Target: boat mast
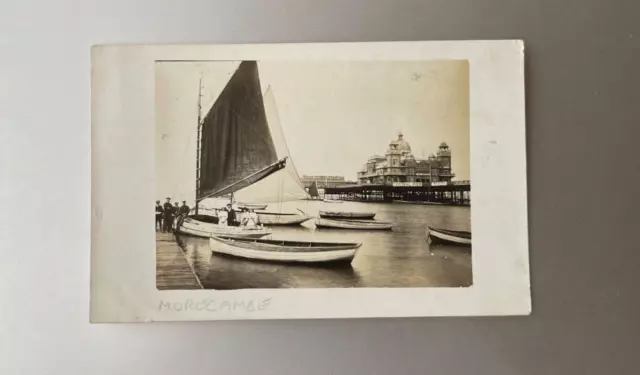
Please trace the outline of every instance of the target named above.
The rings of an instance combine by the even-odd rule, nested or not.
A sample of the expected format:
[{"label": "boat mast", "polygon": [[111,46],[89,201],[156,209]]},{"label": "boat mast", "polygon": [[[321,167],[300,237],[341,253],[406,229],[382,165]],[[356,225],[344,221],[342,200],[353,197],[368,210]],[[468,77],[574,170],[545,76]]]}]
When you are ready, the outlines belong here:
[{"label": "boat mast", "polygon": [[197,159],[196,164],[196,187],[195,210],[195,214],[198,215],[199,201],[200,192],[201,160],[201,140],[202,124],[201,111],[202,89],[202,75],[199,82],[199,93],[197,105],[198,109],[197,140],[197,150],[196,154]]}]

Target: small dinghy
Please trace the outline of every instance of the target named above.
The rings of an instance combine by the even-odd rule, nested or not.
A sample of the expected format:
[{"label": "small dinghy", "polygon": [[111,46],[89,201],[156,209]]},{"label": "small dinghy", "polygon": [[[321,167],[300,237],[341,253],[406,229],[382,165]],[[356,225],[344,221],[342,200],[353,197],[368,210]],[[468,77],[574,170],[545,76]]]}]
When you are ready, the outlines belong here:
[{"label": "small dinghy", "polygon": [[212,236],[223,235],[230,235],[238,237],[255,238],[260,238],[272,233],[272,231],[263,227],[254,227],[256,228],[237,226],[219,226],[217,217],[202,215],[194,216],[184,218],[180,224],[178,231],[178,233],[194,236],[208,238]]},{"label": "small dinghy", "polygon": [[370,220],[336,220],[334,219],[318,218],[315,223],[316,227],[321,228],[351,229],[358,230],[392,230],[393,224],[389,222],[376,221]]},{"label": "small dinghy", "polygon": [[267,208],[268,204],[252,204],[238,203],[236,204],[239,209],[248,209],[259,210],[263,210]]},{"label": "small dinghy", "polygon": [[292,225],[298,225],[310,219],[310,217],[306,215],[295,213],[289,213],[267,212],[256,212],[258,216],[260,223],[263,225],[271,226],[276,225],[285,226]]},{"label": "small dinghy", "polygon": [[376,214],[371,212],[350,212],[328,211],[323,211],[319,211],[320,218],[335,219],[373,219]]},{"label": "small dinghy", "polygon": [[316,242],[279,240],[273,239],[254,239],[231,236],[217,236],[210,238],[209,242],[212,252],[248,259],[277,262],[294,263],[306,263],[349,262],[355,257],[356,251],[362,244],[356,243]]},{"label": "small dinghy", "polygon": [[434,243],[438,243],[454,245],[458,245],[471,246],[471,232],[463,231],[457,231],[441,229],[430,227],[428,227],[428,238]]}]

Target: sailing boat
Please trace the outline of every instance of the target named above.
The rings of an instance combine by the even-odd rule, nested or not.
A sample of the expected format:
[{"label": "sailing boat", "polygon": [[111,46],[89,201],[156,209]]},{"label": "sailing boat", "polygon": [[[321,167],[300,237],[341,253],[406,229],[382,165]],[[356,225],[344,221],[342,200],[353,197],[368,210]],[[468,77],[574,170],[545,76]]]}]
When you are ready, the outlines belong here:
[{"label": "sailing boat", "polygon": [[[338,243],[274,240],[262,240],[263,233],[271,233],[264,228],[226,227],[217,227],[207,222],[215,217],[205,215],[199,216],[199,203],[206,198],[218,198],[230,194],[243,203],[280,202],[300,199],[294,189],[284,189],[268,188],[289,182],[289,186],[299,186],[306,193],[299,182],[283,178],[297,173],[287,155],[278,159],[278,153],[285,146],[284,137],[273,136],[278,127],[270,127],[266,110],[263,96],[261,92],[257,61],[242,61],[198,128],[198,153],[195,215],[188,217],[180,228],[185,228],[189,218],[191,227],[204,226],[210,234],[210,247],[213,252],[251,259],[291,262],[305,262],[350,261],[362,243]],[[231,233],[220,233],[226,229]]]},{"label": "sailing boat", "polygon": [[[285,193],[295,193],[295,190],[265,189],[270,184],[283,184],[290,180],[282,177],[294,175],[293,163],[288,164],[288,156],[278,159],[272,130],[280,130],[269,126],[263,95],[260,90],[260,81],[257,61],[242,61],[202,123],[202,140],[199,149],[196,208],[197,213],[199,202],[206,198],[217,197],[233,193],[240,202],[251,203],[258,199],[263,202],[298,200],[296,194],[285,195]],[[285,262],[323,263],[330,261],[351,261],[362,243],[321,242],[249,239],[247,233],[249,229],[239,228],[243,235],[212,233],[208,243],[212,252],[250,259]],[[278,132],[275,138],[280,148],[285,147],[284,136],[280,137]],[[296,185],[307,195],[298,178]]]},{"label": "sailing boat", "polygon": [[317,181],[314,180],[310,186],[309,189],[309,194],[311,197],[311,199],[315,200],[320,199],[319,193],[317,185]]},{"label": "sailing boat", "polygon": [[314,180],[310,186],[309,189],[309,195],[310,197],[306,199],[308,200],[321,201],[323,202],[332,203],[342,203],[342,201],[332,200],[328,199],[324,199],[320,196],[318,188],[317,181]]},{"label": "sailing boat", "polygon": [[259,226],[252,227],[240,226],[230,223],[221,226],[218,215],[200,214],[200,204],[203,199],[231,196],[229,203],[233,203],[233,193],[258,182],[286,166],[287,158],[278,159],[271,137],[265,113],[258,79],[257,64],[241,63],[203,120],[201,116],[201,91],[198,101],[197,155],[196,170],[196,192],[194,213],[182,219],[178,226],[179,233],[205,237],[220,235],[229,235],[240,237],[260,238],[271,233],[269,229]]}]

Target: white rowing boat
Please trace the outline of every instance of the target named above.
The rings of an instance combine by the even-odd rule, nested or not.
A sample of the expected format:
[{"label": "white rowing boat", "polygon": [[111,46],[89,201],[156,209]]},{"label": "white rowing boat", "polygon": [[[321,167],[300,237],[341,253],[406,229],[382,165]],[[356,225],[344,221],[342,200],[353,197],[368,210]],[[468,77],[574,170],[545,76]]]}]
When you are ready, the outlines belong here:
[{"label": "white rowing boat", "polygon": [[427,233],[428,237],[434,244],[440,243],[447,244],[458,245],[471,246],[471,232],[465,231],[458,231],[441,229],[430,227],[428,227]]},{"label": "white rowing boat", "polygon": [[298,225],[310,219],[310,217],[302,214],[294,213],[288,213],[266,212],[256,212],[258,216],[260,224],[270,226],[277,225],[281,226],[288,225]]},{"label": "white rowing boat", "polygon": [[318,218],[315,223],[316,227],[323,228],[349,229],[360,230],[389,230],[393,228],[393,224],[389,222],[385,222],[369,220],[336,220],[332,219]]},{"label": "white rowing boat", "polygon": [[350,243],[316,242],[241,238],[230,236],[211,237],[209,241],[212,252],[227,255],[248,259],[266,261],[291,263],[316,263],[339,262],[350,262],[355,256],[357,250],[362,243]]}]

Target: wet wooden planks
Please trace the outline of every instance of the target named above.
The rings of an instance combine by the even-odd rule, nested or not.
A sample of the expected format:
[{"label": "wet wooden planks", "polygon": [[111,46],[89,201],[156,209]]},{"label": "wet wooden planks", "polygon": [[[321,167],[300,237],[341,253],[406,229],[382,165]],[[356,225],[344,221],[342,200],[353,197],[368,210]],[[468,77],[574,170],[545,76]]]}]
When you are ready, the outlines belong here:
[{"label": "wet wooden planks", "polygon": [[156,285],[159,290],[179,290],[202,289],[202,286],[191,266],[187,260],[183,251],[179,246],[173,234],[157,232],[156,235]]}]

